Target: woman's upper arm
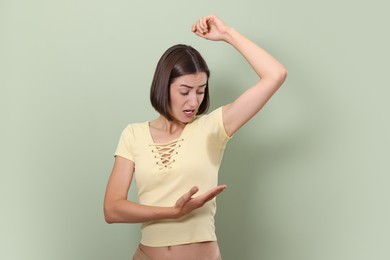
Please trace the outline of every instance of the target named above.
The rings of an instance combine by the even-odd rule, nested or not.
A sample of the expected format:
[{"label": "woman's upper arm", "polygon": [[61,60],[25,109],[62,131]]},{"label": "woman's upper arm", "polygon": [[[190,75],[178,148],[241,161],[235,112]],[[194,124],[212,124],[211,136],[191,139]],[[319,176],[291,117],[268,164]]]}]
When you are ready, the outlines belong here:
[{"label": "woman's upper arm", "polygon": [[245,124],[258,112],[259,112],[281,85],[283,83],[285,76],[281,74],[280,78],[270,79],[264,79],[260,80],[252,87],[246,91],[241,95],[234,101],[232,103],[228,104],[223,107],[223,120],[226,133],[231,136]]},{"label": "woman's upper arm", "polygon": [[116,156],[115,159],[113,168],[107,185],[105,197],[105,207],[109,205],[112,202],[122,199],[127,199],[128,192],[131,184],[134,170],[134,162],[130,160],[124,158],[120,156]]}]

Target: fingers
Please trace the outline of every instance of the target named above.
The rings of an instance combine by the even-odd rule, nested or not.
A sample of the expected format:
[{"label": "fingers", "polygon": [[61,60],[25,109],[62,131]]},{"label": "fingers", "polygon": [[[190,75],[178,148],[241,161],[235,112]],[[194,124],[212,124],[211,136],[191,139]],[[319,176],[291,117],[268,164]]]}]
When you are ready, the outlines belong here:
[{"label": "fingers", "polygon": [[198,192],[199,188],[196,186],[193,187],[186,193],[181,197],[179,199],[177,202],[178,205],[183,205],[189,201],[192,197],[192,196]]},{"label": "fingers", "polygon": [[201,18],[192,25],[192,31],[197,33],[201,35],[206,33],[209,31],[210,27],[213,22],[214,18],[211,14],[210,16],[206,16]]},{"label": "fingers", "polygon": [[207,33],[209,29],[208,23],[208,19],[210,18],[204,17],[200,19],[199,24],[200,29],[202,33]]},{"label": "fingers", "polygon": [[220,185],[212,189],[197,197],[197,199],[202,200],[204,203],[214,198],[226,189],[228,187],[225,185]]},{"label": "fingers", "polygon": [[227,185],[220,185],[216,187],[217,188],[212,189],[212,194],[211,192],[212,197],[215,197],[222,192],[227,188]]},{"label": "fingers", "polygon": [[198,196],[194,198],[192,196],[200,190],[197,186],[192,187],[188,192],[178,199],[174,207],[175,211],[176,211],[175,216],[178,217],[185,215],[200,207],[201,207],[207,202],[211,200],[217,196],[219,194],[226,189],[227,185],[219,185],[201,195]]},{"label": "fingers", "polygon": [[192,187],[183,197],[184,201],[189,201],[195,193],[196,194],[199,190],[200,189],[196,186]]},{"label": "fingers", "polygon": [[176,205],[178,206],[182,206],[189,202],[191,199],[202,205],[208,201],[212,199],[225,190],[228,187],[225,185],[219,185],[200,195],[194,198],[192,196],[198,192],[199,188],[196,186],[193,187],[178,200]]},{"label": "fingers", "polygon": [[209,40],[217,41],[224,40],[226,41],[228,36],[227,32],[229,28],[229,27],[224,24],[216,15],[209,15],[201,18],[192,25],[192,31],[198,36],[206,39]]},{"label": "fingers", "polygon": [[188,193],[189,195],[190,193],[190,197],[191,197],[200,190],[199,189],[197,186],[193,186]]}]

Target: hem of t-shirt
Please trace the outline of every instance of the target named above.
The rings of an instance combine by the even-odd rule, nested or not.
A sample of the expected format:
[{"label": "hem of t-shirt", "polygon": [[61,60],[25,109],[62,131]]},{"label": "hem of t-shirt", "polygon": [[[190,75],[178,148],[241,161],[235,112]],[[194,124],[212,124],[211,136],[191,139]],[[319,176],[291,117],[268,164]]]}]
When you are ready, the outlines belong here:
[{"label": "hem of t-shirt", "polygon": [[119,156],[131,161],[134,162],[134,159],[133,158],[121,153],[116,153],[115,152],[114,157]]},{"label": "hem of t-shirt", "polygon": [[182,245],[194,243],[198,243],[212,241],[217,241],[217,238],[215,237],[212,237],[208,238],[203,238],[188,240],[175,240],[163,242],[151,242],[145,241],[141,239],[140,243],[143,245],[153,247],[173,246],[178,245]]},{"label": "hem of t-shirt", "polygon": [[233,138],[234,134],[233,134],[230,136],[228,135],[224,126],[223,117],[223,106],[220,107],[216,109],[221,111],[218,111],[219,115],[219,123],[223,133],[224,134],[226,139],[229,140],[232,138]]}]

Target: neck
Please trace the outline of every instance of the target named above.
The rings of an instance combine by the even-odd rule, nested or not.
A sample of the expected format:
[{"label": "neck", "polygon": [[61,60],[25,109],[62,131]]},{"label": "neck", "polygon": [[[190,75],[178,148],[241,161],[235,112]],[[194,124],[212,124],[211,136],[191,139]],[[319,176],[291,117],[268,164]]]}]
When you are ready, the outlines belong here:
[{"label": "neck", "polygon": [[175,132],[183,130],[186,125],[186,123],[180,122],[176,120],[171,121],[164,117],[165,116],[160,115],[159,117],[151,122],[150,123],[152,127],[168,133],[171,134],[175,133]]}]

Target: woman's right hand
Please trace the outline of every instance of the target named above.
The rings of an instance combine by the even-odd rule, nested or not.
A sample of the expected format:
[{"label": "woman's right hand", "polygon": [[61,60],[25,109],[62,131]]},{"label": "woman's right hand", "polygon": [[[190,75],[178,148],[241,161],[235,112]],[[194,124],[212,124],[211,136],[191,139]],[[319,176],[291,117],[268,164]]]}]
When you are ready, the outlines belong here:
[{"label": "woman's right hand", "polygon": [[196,209],[201,207],[207,202],[211,200],[227,188],[227,186],[225,185],[219,185],[203,194],[196,197],[191,197],[194,195],[200,190],[197,186],[192,187],[189,191],[180,197],[177,201],[174,207],[175,212],[175,216],[178,218],[183,216],[191,212]]}]

